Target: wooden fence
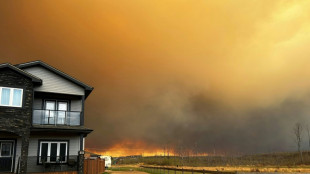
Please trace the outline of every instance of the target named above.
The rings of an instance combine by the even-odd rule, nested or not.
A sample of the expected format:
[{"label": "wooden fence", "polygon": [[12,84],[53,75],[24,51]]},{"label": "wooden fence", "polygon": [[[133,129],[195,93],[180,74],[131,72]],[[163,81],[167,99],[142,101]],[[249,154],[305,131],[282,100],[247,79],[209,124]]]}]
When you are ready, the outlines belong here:
[{"label": "wooden fence", "polygon": [[184,172],[190,173],[192,174],[196,173],[209,174],[236,174],[237,172],[222,171],[218,171],[202,170],[187,169],[179,168],[175,168],[161,167],[145,166],[141,166],[139,167],[151,169],[154,172],[162,174],[169,174],[169,171],[171,171],[170,174],[177,174],[177,171],[182,172],[182,174],[184,174]]},{"label": "wooden fence", "polygon": [[100,174],[104,172],[105,172],[105,161],[104,159],[96,158],[87,158],[89,159],[84,159],[84,174]]}]

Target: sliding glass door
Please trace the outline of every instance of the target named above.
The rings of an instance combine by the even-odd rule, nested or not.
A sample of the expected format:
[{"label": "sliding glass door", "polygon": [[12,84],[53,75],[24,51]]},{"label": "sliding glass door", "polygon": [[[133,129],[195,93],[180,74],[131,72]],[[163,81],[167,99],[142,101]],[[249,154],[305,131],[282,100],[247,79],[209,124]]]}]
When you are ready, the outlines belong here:
[{"label": "sliding glass door", "polygon": [[45,117],[43,120],[44,124],[55,124],[62,125],[66,124],[67,113],[68,109],[68,102],[66,101],[47,100],[46,100],[45,103]]}]

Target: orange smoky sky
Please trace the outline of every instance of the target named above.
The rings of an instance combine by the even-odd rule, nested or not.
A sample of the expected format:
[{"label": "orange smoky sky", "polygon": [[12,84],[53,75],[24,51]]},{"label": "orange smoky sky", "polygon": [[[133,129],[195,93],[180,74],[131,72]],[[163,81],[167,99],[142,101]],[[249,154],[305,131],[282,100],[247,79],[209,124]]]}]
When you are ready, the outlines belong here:
[{"label": "orange smoky sky", "polygon": [[92,151],[118,153],[116,149],[128,149],[128,154],[133,153],[134,149],[147,152],[165,147],[188,149],[195,149],[201,153],[217,152],[226,153],[252,153],[295,150],[292,129],[296,122],[301,122],[305,126],[310,123],[310,7],[310,1],[306,0],[293,1],[247,0],[130,0],[96,0],[92,1],[70,0],[63,1],[57,0],[50,1],[46,0],[8,1],[0,0],[0,62],[10,62],[14,64],[35,60],[41,60],[57,68],[96,88],[86,101],[86,125],[95,130],[87,138],[86,147]]}]

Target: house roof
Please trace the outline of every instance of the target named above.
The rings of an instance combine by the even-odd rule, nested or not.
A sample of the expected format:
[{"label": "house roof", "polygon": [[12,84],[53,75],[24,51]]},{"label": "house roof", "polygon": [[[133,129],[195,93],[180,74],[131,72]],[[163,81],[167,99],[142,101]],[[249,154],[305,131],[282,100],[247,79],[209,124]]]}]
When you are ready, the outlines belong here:
[{"label": "house roof", "polygon": [[91,93],[94,88],[84,83],[69,75],[55,68],[50,65],[46,64],[45,62],[41,61],[37,60],[39,61],[34,61],[20,64],[14,65],[17,67],[22,69],[34,66],[39,66],[37,65],[44,67],[49,70],[62,77],[84,88],[85,92],[85,98],[87,98],[90,93]]},{"label": "house roof", "polygon": [[30,78],[32,81],[32,82],[40,85],[42,84],[42,80],[39,78],[25,71],[23,71],[23,70],[16,67],[9,63],[2,63],[4,64],[0,64],[0,69],[4,68],[8,68],[20,74],[25,76],[26,77]]}]

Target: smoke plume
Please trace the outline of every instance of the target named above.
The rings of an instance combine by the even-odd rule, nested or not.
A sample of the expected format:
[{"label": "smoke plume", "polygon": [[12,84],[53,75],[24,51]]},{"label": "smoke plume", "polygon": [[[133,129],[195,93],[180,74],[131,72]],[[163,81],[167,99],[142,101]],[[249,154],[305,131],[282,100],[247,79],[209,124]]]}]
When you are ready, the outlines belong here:
[{"label": "smoke plume", "polygon": [[[156,1],[123,0],[117,1],[47,1],[0,1],[0,62],[20,63],[40,59],[96,88],[86,101],[86,126],[95,130],[87,138],[86,147],[90,150],[99,152],[110,151],[116,154],[119,149],[127,149],[128,153],[157,151],[164,148],[187,149],[201,153],[233,154],[240,153],[254,153],[297,150],[294,143],[293,126],[299,121],[305,128],[310,122],[310,71],[308,67],[310,63],[310,23],[310,1],[249,1],[245,0],[235,1],[188,1],[184,0]],[[303,148],[307,149],[305,131],[303,137]]]}]

